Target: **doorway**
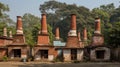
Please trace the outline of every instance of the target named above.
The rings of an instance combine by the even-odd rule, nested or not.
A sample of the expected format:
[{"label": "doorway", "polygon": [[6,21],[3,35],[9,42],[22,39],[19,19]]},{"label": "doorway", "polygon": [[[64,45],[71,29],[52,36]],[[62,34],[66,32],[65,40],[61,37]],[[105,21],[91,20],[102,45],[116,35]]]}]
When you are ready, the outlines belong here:
[{"label": "doorway", "polygon": [[97,50],[96,53],[96,58],[99,59],[104,59],[105,50]]},{"label": "doorway", "polygon": [[16,57],[20,58],[21,56],[21,49],[13,49],[14,55],[14,57]]},{"label": "doorway", "polygon": [[71,49],[71,60],[77,60],[77,49]]},{"label": "doorway", "polygon": [[48,59],[48,50],[40,50],[41,58],[44,59]]},{"label": "doorway", "polygon": [[57,59],[59,59],[59,61],[64,61],[63,54],[63,50],[61,49],[56,50],[58,51]]}]

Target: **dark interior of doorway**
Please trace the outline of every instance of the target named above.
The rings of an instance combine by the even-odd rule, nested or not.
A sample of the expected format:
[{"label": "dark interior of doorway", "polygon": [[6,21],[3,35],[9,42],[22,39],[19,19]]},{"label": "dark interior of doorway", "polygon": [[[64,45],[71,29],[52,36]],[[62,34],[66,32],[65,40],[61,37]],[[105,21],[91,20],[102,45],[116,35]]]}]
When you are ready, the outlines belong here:
[{"label": "dark interior of doorway", "polygon": [[48,57],[48,50],[40,50],[42,60],[43,59],[47,59]]},{"label": "dark interior of doorway", "polygon": [[104,59],[105,50],[97,50],[96,53],[96,58],[99,59]]},{"label": "dark interior of doorway", "polygon": [[21,57],[21,49],[13,49],[14,55],[14,57]]},{"label": "dark interior of doorway", "polygon": [[71,49],[71,60],[77,60],[77,49]]}]

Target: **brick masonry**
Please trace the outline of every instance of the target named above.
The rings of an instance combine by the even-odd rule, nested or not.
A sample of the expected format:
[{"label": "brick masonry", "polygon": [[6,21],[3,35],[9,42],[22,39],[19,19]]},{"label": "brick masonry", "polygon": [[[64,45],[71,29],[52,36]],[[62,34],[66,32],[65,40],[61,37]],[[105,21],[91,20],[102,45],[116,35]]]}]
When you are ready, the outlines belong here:
[{"label": "brick masonry", "polygon": [[[63,52],[64,61],[72,61],[71,58],[71,49],[64,49]],[[77,60],[79,61],[83,61],[83,55],[84,51],[80,49],[77,49]]]},{"label": "brick masonry", "polygon": [[47,35],[38,35],[38,38],[37,45],[49,45],[50,44],[49,41],[49,36]]},{"label": "brick masonry", "polygon": [[[16,34],[13,36],[13,42],[11,44],[8,45],[8,57],[9,57],[9,59],[13,59],[17,57],[14,57],[14,51],[13,51],[14,49],[19,49],[21,54],[20,54],[21,56],[19,57],[20,60],[21,58],[27,58],[28,57],[28,48],[25,42],[25,37],[23,33],[23,28],[22,28],[22,19],[21,16],[17,16],[17,24],[16,24],[16,27],[17,29],[16,29]],[[17,58],[18,58],[18,57]]]},{"label": "brick masonry", "polygon": [[[8,53],[8,57],[14,59],[13,54],[14,56],[14,54],[13,50],[16,49],[20,49],[21,51],[21,57],[19,58],[27,58],[28,56],[28,52],[29,48],[27,46],[25,42],[25,37],[23,33],[22,22],[22,20],[20,16],[17,16],[17,22],[16,26],[17,30],[16,34],[15,34],[12,39],[12,35],[11,37],[7,37],[7,33],[6,35],[7,29],[4,29],[4,32],[3,37],[0,37],[0,58],[1,58],[6,55],[7,55],[7,51]],[[78,36],[77,37],[76,30],[76,16],[77,15],[73,14],[71,16],[71,24],[70,29],[65,46],[62,46],[64,61],[72,61],[71,58],[71,50],[73,49],[77,49],[77,59],[78,61],[82,61],[84,60],[83,58],[84,52],[83,47],[84,49],[84,42],[86,39],[87,41],[87,32],[86,27],[83,32],[83,37],[84,41],[81,40],[80,37],[80,32]],[[93,35],[92,42],[90,45],[91,49],[90,47],[90,60],[93,61],[109,61],[110,59],[110,49],[108,47],[104,46],[104,38],[102,34],[101,33],[100,20],[101,19],[97,18],[95,20],[95,30]],[[38,38],[37,43],[34,47],[34,56],[35,60],[45,60],[41,58],[41,54],[38,52],[41,50],[48,50],[48,54],[47,54],[48,56],[47,61],[52,61],[57,57],[58,53],[57,49],[54,48],[57,48],[50,44],[50,42],[47,28],[46,15],[47,14],[42,14],[41,25],[41,29],[38,31],[42,31],[38,34]],[[102,51],[100,50],[104,51],[103,56],[104,58],[100,59],[102,58],[97,58],[96,50],[97,51]],[[56,40],[60,38],[59,35],[59,31],[57,27],[57,29]],[[59,48],[61,48],[60,45]]]},{"label": "brick masonry", "polygon": [[[110,49],[106,47],[98,47],[93,49],[92,48],[90,55],[91,62],[92,61],[109,61],[110,59]],[[101,51],[99,50],[104,50],[105,51],[104,54],[101,55],[104,55],[104,58],[102,59],[97,58],[96,54],[97,56],[96,51]]]},{"label": "brick masonry", "polygon": [[[95,31],[92,38],[92,42],[90,46],[91,47],[92,47],[90,50],[90,60],[93,61],[109,61],[110,59],[110,49],[104,45],[104,38],[102,34],[101,33],[100,20],[101,19],[97,18],[95,20]],[[101,57],[100,58],[100,56],[101,56]]]}]

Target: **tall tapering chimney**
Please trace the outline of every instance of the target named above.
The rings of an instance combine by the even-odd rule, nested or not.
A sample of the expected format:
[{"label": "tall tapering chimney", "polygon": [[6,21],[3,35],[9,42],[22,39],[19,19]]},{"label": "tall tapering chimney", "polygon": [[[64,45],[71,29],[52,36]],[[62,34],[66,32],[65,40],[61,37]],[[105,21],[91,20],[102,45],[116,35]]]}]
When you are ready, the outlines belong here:
[{"label": "tall tapering chimney", "polygon": [[78,40],[81,41],[81,35],[79,31],[78,34]]},{"label": "tall tapering chimney", "polygon": [[55,39],[59,40],[60,39],[59,32],[59,27],[57,27],[56,30],[55,35]]},{"label": "tall tapering chimney", "polygon": [[4,27],[3,32],[3,36],[7,37],[7,29],[8,28]]},{"label": "tall tapering chimney", "polygon": [[86,28],[84,28],[83,33],[83,40],[86,41],[87,39],[87,32]]},{"label": "tall tapering chimney", "polygon": [[42,15],[41,20],[41,30],[39,32],[37,43],[37,45],[49,45],[50,42],[48,33],[47,28],[46,15],[47,14],[42,14],[41,17]]},{"label": "tall tapering chimney", "polygon": [[17,28],[16,26],[17,30],[16,34],[23,34],[22,24],[22,20],[21,16],[17,16],[17,26],[16,24]]},{"label": "tall tapering chimney", "polygon": [[101,30],[100,23],[100,18],[95,18],[95,32],[93,33],[101,34]]},{"label": "tall tapering chimney", "polygon": [[42,14],[41,23],[41,34],[48,34],[47,29],[47,25],[46,18],[46,14]]},{"label": "tall tapering chimney", "polygon": [[69,36],[77,36],[76,31],[76,16],[77,15],[73,14],[71,16],[71,24],[70,29]]},{"label": "tall tapering chimney", "polygon": [[12,38],[12,31],[9,31],[9,37]]},{"label": "tall tapering chimney", "polygon": [[80,43],[78,39],[78,37],[76,31],[76,15],[74,14],[71,15],[71,19],[70,32],[69,30],[68,35],[66,45],[65,47],[68,48],[66,47],[72,48],[76,48],[80,47]]}]

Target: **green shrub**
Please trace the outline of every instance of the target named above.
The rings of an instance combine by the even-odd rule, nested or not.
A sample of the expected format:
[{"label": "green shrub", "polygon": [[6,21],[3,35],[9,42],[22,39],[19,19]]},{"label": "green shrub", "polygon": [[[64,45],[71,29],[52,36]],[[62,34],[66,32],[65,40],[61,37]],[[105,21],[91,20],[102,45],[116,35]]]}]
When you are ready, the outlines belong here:
[{"label": "green shrub", "polygon": [[58,58],[54,58],[53,62],[54,61],[55,62],[59,62],[60,60]]},{"label": "green shrub", "polygon": [[7,61],[8,59],[7,55],[6,57],[5,55],[2,59],[3,61]]}]

